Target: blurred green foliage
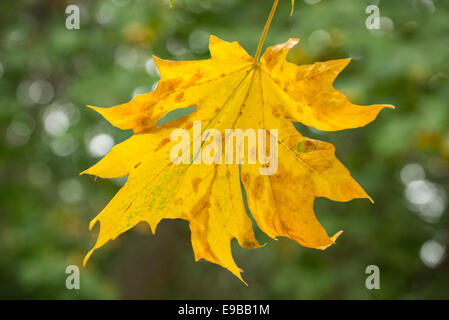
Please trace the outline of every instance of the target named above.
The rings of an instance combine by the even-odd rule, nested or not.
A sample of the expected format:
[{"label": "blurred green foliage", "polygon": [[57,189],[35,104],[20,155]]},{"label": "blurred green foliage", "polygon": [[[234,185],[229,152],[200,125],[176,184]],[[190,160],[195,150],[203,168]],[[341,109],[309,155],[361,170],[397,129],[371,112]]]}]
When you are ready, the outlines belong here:
[{"label": "blurred green foliage", "polygon": [[[139,225],[95,253],[85,269],[81,265],[84,254],[93,246],[97,230],[88,231],[88,222],[107,204],[124,180],[102,180],[77,174],[96,162],[113,141],[118,143],[133,134],[115,129],[85,105],[110,106],[126,102],[135,94],[151,91],[159,77],[150,56],[181,60],[208,58],[207,37],[211,33],[227,40],[236,40],[253,55],[271,4],[271,0],[176,0],[172,9],[168,0],[104,0],[100,1],[18,0],[0,2],[0,298],[98,298],[204,299],[219,298],[304,299],[384,299],[449,298],[449,261],[446,257],[449,243],[449,216],[447,208],[449,181],[449,38],[448,34],[449,2],[441,0],[381,0],[377,1],[329,0],[298,0],[294,15],[289,17],[290,1],[282,0],[265,45],[280,43],[291,37],[303,38],[288,58],[298,64],[352,56],[352,62],[337,80],[335,86],[357,104],[390,103],[398,108],[383,111],[375,122],[364,128],[332,133],[319,132],[298,124],[298,129],[305,135],[333,143],[341,160],[375,201],[375,206],[365,199],[340,204],[323,198],[316,201],[316,214],[331,235],[341,229],[346,230],[336,244],[323,252],[304,248],[287,239],[271,240],[258,231],[257,238],[268,245],[260,249],[246,251],[233,242],[233,253],[249,286],[245,286],[226,270],[205,261],[194,263],[187,221],[162,221],[154,237],[145,226]],[[81,29],[68,31],[65,26],[65,7],[74,3],[81,8]],[[81,267],[81,291],[65,289],[65,267],[72,264]],[[372,264],[380,267],[381,290],[365,289],[365,268]],[[380,30],[367,30],[365,7],[377,3],[382,17]]]}]

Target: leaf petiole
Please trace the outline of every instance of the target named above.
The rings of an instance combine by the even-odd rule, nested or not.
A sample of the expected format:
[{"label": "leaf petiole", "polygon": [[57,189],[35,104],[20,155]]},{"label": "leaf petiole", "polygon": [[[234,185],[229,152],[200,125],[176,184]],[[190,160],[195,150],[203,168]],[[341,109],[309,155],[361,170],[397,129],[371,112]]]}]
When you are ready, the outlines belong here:
[{"label": "leaf petiole", "polygon": [[274,2],[264,28],[263,32],[259,41],[258,47],[256,53],[255,59],[254,60],[254,64],[257,65],[259,64],[259,61],[262,48],[268,31],[279,1],[280,0],[274,0]]}]

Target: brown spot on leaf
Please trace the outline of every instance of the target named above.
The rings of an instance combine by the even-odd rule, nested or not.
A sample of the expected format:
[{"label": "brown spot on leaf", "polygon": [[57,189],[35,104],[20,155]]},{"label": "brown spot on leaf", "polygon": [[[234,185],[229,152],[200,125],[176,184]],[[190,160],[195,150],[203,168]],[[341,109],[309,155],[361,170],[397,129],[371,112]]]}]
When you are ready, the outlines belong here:
[{"label": "brown spot on leaf", "polygon": [[206,209],[209,205],[209,197],[210,196],[206,195],[200,199],[193,207],[191,210],[191,213],[193,217],[197,216],[201,211]]},{"label": "brown spot on leaf", "polygon": [[253,248],[257,245],[252,241],[245,241],[247,240],[243,241],[243,247],[246,248],[251,249],[249,248]]},{"label": "brown spot on leaf", "polygon": [[169,142],[170,142],[170,139],[168,138],[164,138],[160,143],[155,149],[154,152],[155,150],[155,152],[159,150],[163,147]]},{"label": "brown spot on leaf", "polygon": [[242,181],[246,184],[248,185],[250,182],[250,178],[249,174],[244,174],[242,177]]},{"label": "brown spot on leaf", "polygon": [[158,86],[159,88],[160,86],[160,92],[164,92],[166,94],[173,92],[178,87],[181,82],[181,80],[177,79],[167,79],[169,80],[161,81]]},{"label": "brown spot on leaf", "polygon": [[199,184],[201,182],[201,178],[197,177],[193,179],[192,182],[192,186],[195,192],[198,192]]},{"label": "brown spot on leaf", "polygon": [[196,83],[201,79],[203,78],[203,76],[198,70],[197,73],[190,78],[186,85],[187,87],[192,85]]},{"label": "brown spot on leaf", "polygon": [[180,92],[182,93],[177,94],[175,98],[175,102],[181,102],[183,100],[184,96],[184,92]]},{"label": "brown spot on leaf", "polygon": [[279,118],[280,116],[280,108],[276,106],[277,107],[273,107],[272,110],[272,114],[275,118]]},{"label": "brown spot on leaf", "polygon": [[255,180],[254,193],[255,196],[261,196],[261,195],[263,192],[264,186],[263,181],[263,177],[259,175]]},{"label": "brown spot on leaf", "polygon": [[299,153],[305,153],[315,151],[317,148],[316,144],[310,139],[303,138],[298,144],[296,150]]}]

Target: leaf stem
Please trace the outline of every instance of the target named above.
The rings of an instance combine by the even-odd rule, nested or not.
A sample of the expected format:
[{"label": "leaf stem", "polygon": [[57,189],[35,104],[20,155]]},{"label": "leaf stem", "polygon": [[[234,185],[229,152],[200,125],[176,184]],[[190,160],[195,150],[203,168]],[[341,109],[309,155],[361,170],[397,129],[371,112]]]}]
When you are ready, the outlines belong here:
[{"label": "leaf stem", "polygon": [[267,20],[257,48],[256,54],[254,62],[258,66],[259,62],[261,52],[263,45],[265,39],[275,12],[278,4],[279,0],[274,0],[274,2]]}]

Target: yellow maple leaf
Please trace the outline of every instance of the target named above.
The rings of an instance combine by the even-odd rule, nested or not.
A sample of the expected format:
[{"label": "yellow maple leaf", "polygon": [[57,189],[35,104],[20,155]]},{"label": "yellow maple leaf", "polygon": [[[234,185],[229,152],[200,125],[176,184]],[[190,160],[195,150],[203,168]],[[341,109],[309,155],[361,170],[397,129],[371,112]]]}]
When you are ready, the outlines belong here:
[{"label": "yellow maple leaf", "polygon": [[[260,59],[261,47],[277,5],[275,1],[254,59],[236,42],[227,42],[211,35],[209,43],[211,58],[207,60],[174,62],[153,58],[162,77],[154,92],[136,96],[131,102],[109,108],[91,107],[101,114],[112,124],[121,129],[133,129],[135,134],[127,140],[117,145],[99,162],[84,173],[106,178],[128,176],[127,182],[98,216],[91,221],[90,229],[97,221],[101,224],[97,242],[85,259],[85,263],[93,251],[143,221],[149,224],[153,233],[161,219],[183,219],[189,221],[192,244],[196,261],[202,258],[225,267],[242,280],[241,273],[232,256],[230,242],[235,237],[242,247],[253,248],[260,246],[255,238],[251,220],[246,213],[240,185],[240,180],[246,191],[248,206],[255,221],[262,231],[272,238],[287,237],[306,247],[324,249],[334,243],[341,231],[330,237],[315,217],[313,205],[315,197],[324,197],[336,201],[349,201],[353,198],[370,198],[335,156],[332,144],[303,137],[295,128],[292,121],[297,121],[320,130],[330,131],[361,127],[374,120],[380,111],[389,105],[358,106],[350,103],[346,97],[331,85],[350,59],[343,59],[298,66],[285,60],[287,53],[299,40],[293,39],[267,49]],[[278,129],[278,135],[269,148],[279,145],[277,171],[270,175],[261,175],[260,171],[266,164],[250,163],[248,155],[241,164],[198,164],[198,153],[205,152],[213,143],[196,131],[194,121],[200,122],[203,128],[226,134],[226,129]],[[170,139],[173,129],[185,129],[193,138],[193,146],[188,163],[173,164],[171,153],[178,142]],[[180,119],[161,125],[156,123],[169,112],[196,105],[196,111]],[[270,130],[263,139],[273,139]]]}]

